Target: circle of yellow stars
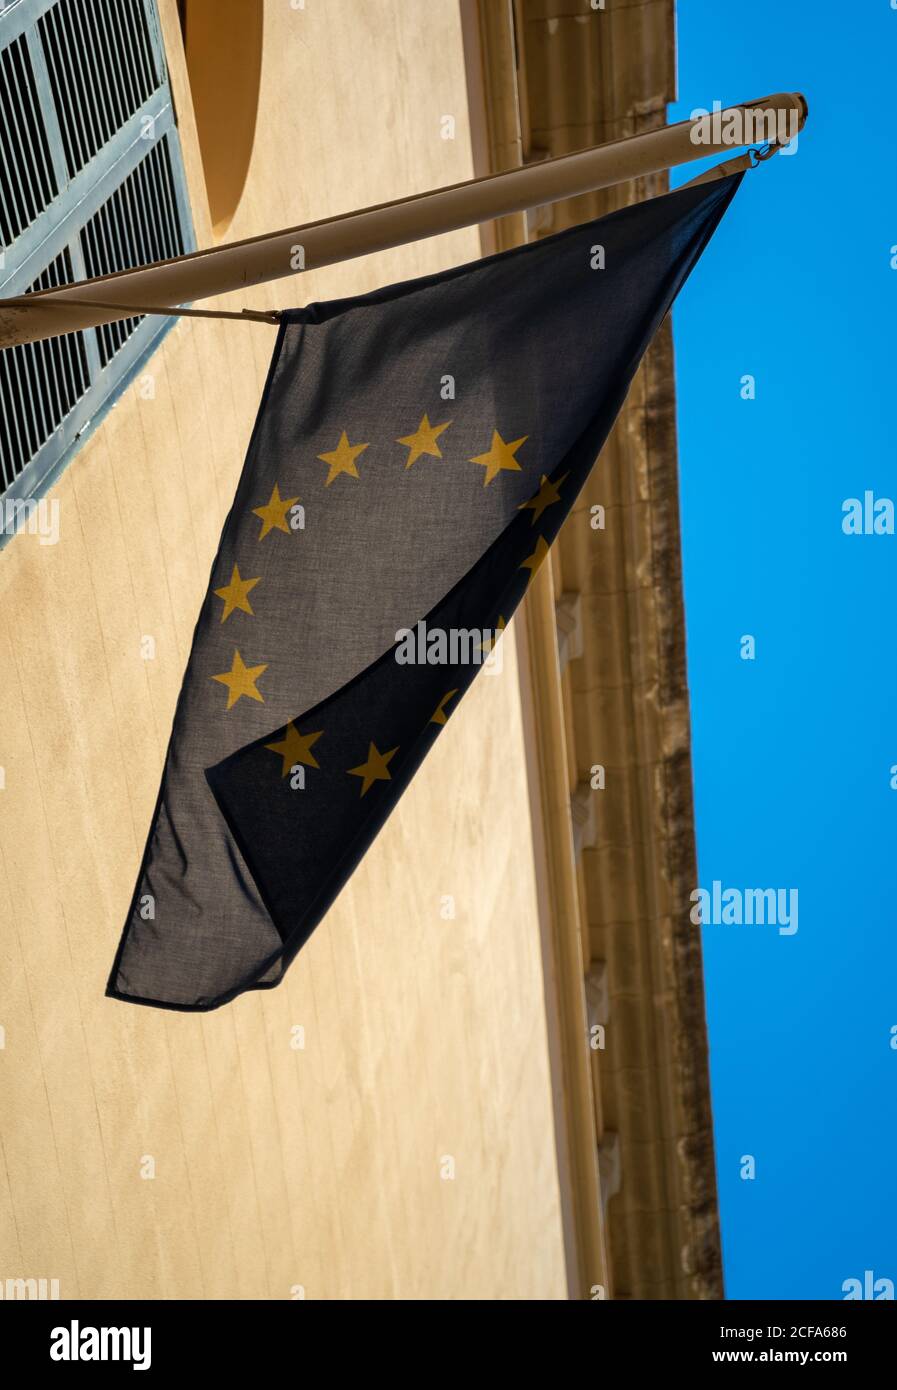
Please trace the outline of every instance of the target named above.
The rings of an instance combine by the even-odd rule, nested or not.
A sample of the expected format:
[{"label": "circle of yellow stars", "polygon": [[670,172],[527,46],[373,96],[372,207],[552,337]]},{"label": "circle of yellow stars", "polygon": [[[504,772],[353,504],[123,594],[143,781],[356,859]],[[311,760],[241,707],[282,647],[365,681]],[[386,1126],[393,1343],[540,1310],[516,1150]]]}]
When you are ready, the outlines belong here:
[{"label": "circle of yellow stars", "polygon": [[[231,710],[243,697],[264,704],[265,698],[258,685],[270,663],[248,665],[235,645],[230,669],[210,677],[227,688],[226,712]],[[263,746],[281,759],[281,777],[286,777],[295,766],[320,767],[312,750],[325,731],[301,732],[294,721],[285,725],[282,738]],[[516,456],[530,436],[507,440],[494,428],[489,448],[467,460],[483,469],[483,488],[489,487],[503,472],[520,472],[523,466]],[[425,412],[414,431],[394,441],[407,450],[403,467],[408,471],[423,458],[444,459],[439,440],[454,422],[450,420],[433,423]],[[352,442],[344,428],[334,448],[315,457],[327,466],[325,489],[344,477],[360,481],[358,462],[371,441]],[[249,597],[261,580],[261,576],[244,577],[234,562],[229,583],[212,591],[222,602],[221,625],[238,612],[256,616]],[[292,534],[287,517],[300,498],[282,496],[277,481],[267,502],[251,509],[262,523],[256,539],[260,543],[276,531]],[[377,782],[391,781],[390,764],[400,748],[381,751],[371,740],[366,759],[346,773],[360,779],[360,798],[365,796]],[[532,511],[532,524],[537,525],[547,508],[561,500],[560,490],[570,474],[566,473],[555,482],[543,473],[538,492],[518,508]],[[530,581],[548,554],[548,544],[540,534],[533,551],[520,566],[530,571]],[[443,726],[450,716],[446,708],[459,691],[453,688],[442,697],[429,722]]]}]

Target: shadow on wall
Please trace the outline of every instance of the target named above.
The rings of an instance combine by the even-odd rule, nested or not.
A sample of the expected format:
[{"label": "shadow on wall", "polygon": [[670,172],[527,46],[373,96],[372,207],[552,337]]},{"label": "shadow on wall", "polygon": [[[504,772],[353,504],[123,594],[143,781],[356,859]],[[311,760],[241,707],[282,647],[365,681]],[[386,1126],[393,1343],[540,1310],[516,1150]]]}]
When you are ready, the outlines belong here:
[{"label": "shadow on wall", "polygon": [[178,4],[213,231],[216,241],[224,238],[244,190],[254,141],[261,75],[263,28],[263,0],[180,0]]}]

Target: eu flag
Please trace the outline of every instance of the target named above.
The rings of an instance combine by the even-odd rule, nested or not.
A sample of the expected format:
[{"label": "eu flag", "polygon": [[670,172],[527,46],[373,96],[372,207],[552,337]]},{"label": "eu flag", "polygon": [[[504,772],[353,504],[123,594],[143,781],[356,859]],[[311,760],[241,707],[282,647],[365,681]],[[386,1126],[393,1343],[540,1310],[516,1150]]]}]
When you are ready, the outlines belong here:
[{"label": "eu flag", "polygon": [[120,999],[184,1009],[212,1009],[250,988],[273,987],[350,876],[510,620],[602,448],[646,347],[731,201],[741,174],[665,195],[488,259],[367,295],[284,312],[254,431],[196,627],[146,849],[106,993]]}]

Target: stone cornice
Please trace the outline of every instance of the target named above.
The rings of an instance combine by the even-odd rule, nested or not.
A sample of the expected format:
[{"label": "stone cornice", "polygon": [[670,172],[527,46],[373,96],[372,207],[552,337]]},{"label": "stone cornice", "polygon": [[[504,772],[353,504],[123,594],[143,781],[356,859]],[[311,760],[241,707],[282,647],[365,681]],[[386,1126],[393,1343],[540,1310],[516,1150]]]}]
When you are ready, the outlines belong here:
[{"label": "stone cornice", "polygon": [[[674,365],[669,321],[649,351],[602,457],[524,611],[546,865],[549,931],[564,1099],[563,1113],[580,1297],[601,1282],[610,1296],[636,1298],[720,1298],[723,1294],[709,1085],[700,935],[687,911],[696,873],[679,525]],[[482,142],[496,170],[515,157],[517,122],[524,159],[537,159],[662,125],[675,90],[673,0],[595,10],[575,0],[512,0],[479,6],[480,76],[488,95]],[[655,177],[537,210],[528,218],[529,236],[542,235],[666,190],[666,176]],[[587,1053],[591,1079],[582,1078],[581,1040],[594,1021],[603,1029],[604,1047]],[[593,815],[586,801],[590,768],[600,762],[607,772]],[[500,228],[492,245],[509,245],[521,239],[519,224]],[[593,532],[588,511],[595,502],[606,508],[606,528]],[[597,1157],[600,1219],[596,1228],[591,1154]]]}]

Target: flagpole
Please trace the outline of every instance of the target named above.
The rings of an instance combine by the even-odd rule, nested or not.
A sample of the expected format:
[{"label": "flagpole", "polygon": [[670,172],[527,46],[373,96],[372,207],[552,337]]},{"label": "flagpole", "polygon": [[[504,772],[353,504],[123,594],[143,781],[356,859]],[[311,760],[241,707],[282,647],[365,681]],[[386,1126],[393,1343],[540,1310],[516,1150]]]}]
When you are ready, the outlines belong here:
[{"label": "flagpole", "polygon": [[[701,117],[570,154],[380,205],[61,288],[0,301],[0,349],[134,316],[134,306],[159,310],[239,290],[408,243],[617,184],[753,143],[758,128],[766,142],[785,143],[802,129],[809,109],[801,93],[780,93]],[[270,315],[246,313],[246,317],[270,319]]]}]

